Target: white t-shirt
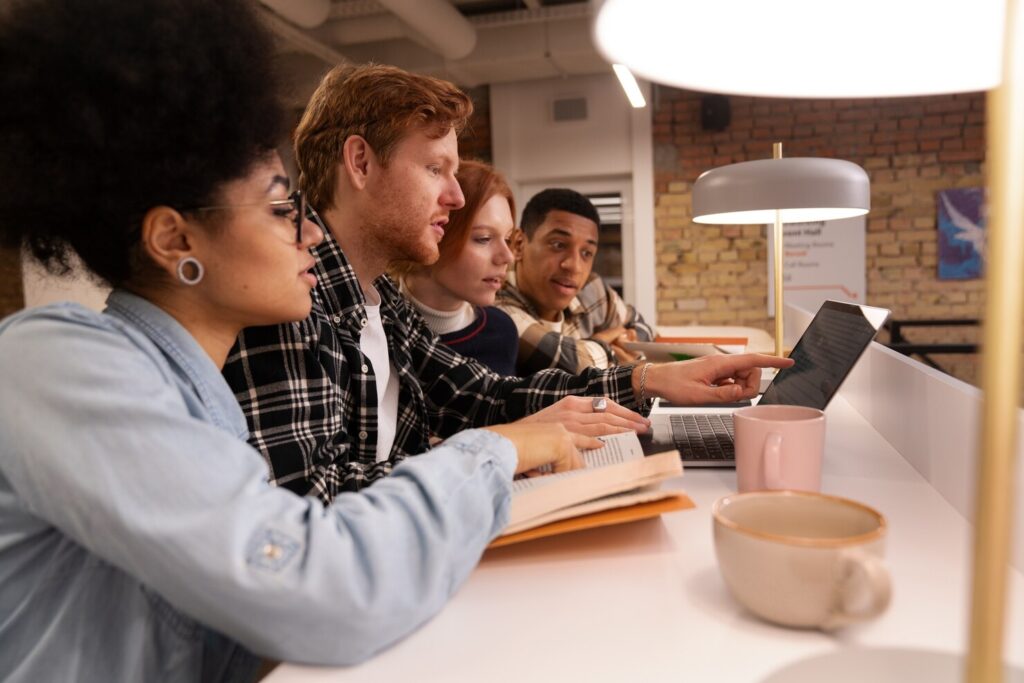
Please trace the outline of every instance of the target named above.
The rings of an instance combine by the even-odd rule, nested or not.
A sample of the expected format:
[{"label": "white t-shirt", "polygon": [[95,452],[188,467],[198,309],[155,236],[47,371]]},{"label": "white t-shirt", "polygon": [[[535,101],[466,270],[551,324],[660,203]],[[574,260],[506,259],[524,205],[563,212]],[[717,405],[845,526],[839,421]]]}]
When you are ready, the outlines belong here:
[{"label": "white t-shirt", "polygon": [[538,318],[538,322],[546,331],[561,334],[564,321],[564,314],[560,311],[558,314],[558,319],[554,321]]},{"label": "white t-shirt", "polygon": [[[376,461],[381,462],[387,460],[396,435],[398,410],[399,385],[397,375],[390,361],[387,341],[380,315],[380,296],[372,286],[364,294],[366,301],[367,324],[363,327],[360,337],[360,350],[369,360],[375,375],[376,390],[378,397],[378,435]],[[367,372],[371,368],[367,368],[362,372]]]}]

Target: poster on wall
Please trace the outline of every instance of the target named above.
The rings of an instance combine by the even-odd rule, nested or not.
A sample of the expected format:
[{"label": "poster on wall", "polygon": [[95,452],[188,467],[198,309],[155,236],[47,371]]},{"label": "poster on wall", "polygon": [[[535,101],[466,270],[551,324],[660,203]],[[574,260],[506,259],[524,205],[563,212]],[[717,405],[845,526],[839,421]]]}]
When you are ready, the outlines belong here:
[{"label": "poster on wall", "polygon": [[981,277],[985,254],[986,236],[985,225],[984,192],[983,188],[959,188],[937,192],[938,257],[938,279],[951,280],[972,279]]},{"label": "poster on wall", "polygon": [[[856,303],[865,303],[866,293],[865,254],[865,216],[839,220],[784,224],[783,274],[784,303],[797,305],[809,311],[816,311],[825,300],[830,299]],[[774,251],[772,237],[773,225],[768,225],[768,284],[769,290],[767,310],[769,317],[774,318]]]}]

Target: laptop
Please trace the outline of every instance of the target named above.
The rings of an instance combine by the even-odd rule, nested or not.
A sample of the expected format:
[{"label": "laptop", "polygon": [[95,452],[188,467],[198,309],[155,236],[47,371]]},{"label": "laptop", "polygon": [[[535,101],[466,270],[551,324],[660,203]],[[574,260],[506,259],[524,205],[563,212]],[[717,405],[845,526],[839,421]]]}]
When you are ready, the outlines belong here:
[{"label": "laptop", "polygon": [[[824,410],[858,360],[889,316],[890,310],[829,300],[822,305],[790,354],[795,361],[793,366],[778,372],[757,403],[799,405]],[[734,432],[731,413],[737,408],[707,406],[682,412],[655,413],[650,416],[652,422],[651,431],[639,437],[645,453],[654,453],[675,448],[679,451],[685,465],[700,467],[735,467]]]}]

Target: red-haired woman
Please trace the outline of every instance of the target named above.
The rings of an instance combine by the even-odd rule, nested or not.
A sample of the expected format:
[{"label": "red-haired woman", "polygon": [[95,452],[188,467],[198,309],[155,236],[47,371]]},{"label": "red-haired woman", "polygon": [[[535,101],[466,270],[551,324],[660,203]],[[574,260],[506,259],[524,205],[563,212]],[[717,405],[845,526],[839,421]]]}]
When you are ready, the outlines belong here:
[{"label": "red-haired woman", "polygon": [[503,176],[491,166],[478,161],[462,161],[457,176],[465,197],[465,207],[452,213],[439,246],[440,259],[431,266],[410,268],[401,279],[402,291],[417,308],[430,328],[448,345],[461,354],[479,360],[501,375],[515,375],[518,335],[511,317],[493,306],[497,291],[501,288],[513,258],[508,242],[514,228],[514,202],[511,190]]}]

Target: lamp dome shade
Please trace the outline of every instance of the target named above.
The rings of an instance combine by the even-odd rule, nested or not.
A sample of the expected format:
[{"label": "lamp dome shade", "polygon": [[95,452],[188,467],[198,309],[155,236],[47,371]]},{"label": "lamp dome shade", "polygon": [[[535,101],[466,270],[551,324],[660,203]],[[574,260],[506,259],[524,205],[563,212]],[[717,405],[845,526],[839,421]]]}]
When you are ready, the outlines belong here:
[{"label": "lamp dome shade", "polygon": [[858,0],[854,2],[815,0],[599,0],[593,27],[594,42],[607,61],[626,65],[633,73],[650,81],[697,91],[743,95],[821,98],[928,95],[990,89],[1000,82],[1005,0],[934,0],[925,3],[906,0]]},{"label": "lamp dome shade", "polygon": [[753,224],[774,222],[776,210],[781,211],[782,222],[803,222],[840,219],[866,214],[870,208],[870,183],[866,172],[854,163],[840,159],[791,157],[780,159],[765,159],[738,163],[705,171],[695,182],[692,195],[694,222],[717,224]]}]

